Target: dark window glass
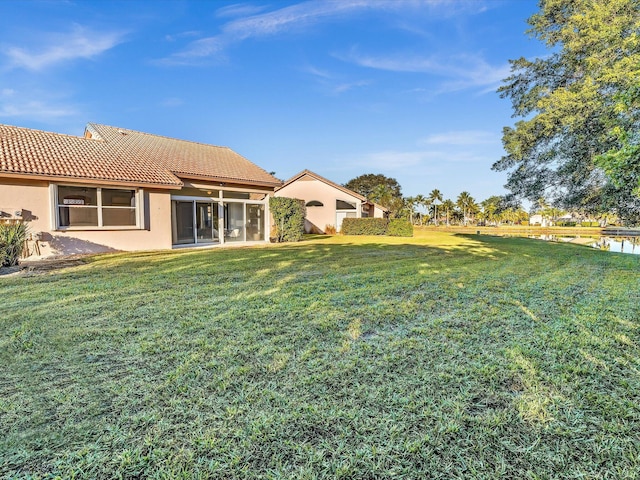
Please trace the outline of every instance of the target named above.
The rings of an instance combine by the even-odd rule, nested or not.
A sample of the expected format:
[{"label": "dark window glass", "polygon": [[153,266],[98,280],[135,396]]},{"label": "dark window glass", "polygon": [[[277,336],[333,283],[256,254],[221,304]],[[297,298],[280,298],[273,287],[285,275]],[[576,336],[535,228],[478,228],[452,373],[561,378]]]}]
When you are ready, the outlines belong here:
[{"label": "dark window glass", "polygon": [[355,210],[356,208],[355,204],[346,201],[340,200],[336,200],[336,209],[339,210]]},{"label": "dark window glass", "polygon": [[61,227],[92,226],[98,226],[98,209],[95,207],[71,207],[59,206],[59,219]]},{"label": "dark window glass", "polygon": [[245,192],[229,191],[224,191],[223,194],[223,198],[238,199],[250,199],[250,193]]},{"label": "dark window glass", "polygon": [[136,211],[132,208],[102,208],[102,220],[103,226],[136,226]]}]

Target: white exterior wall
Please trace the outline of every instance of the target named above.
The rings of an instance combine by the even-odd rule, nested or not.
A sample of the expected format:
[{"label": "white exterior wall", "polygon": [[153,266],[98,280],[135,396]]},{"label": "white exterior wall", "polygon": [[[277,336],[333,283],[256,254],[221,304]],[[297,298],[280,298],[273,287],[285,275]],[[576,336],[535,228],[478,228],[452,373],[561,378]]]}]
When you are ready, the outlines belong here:
[{"label": "white exterior wall", "polygon": [[327,225],[336,226],[337,217],[336,200],[342,200],[356,204],[356,217],[361,217],[361,205],[362,201],[358,198],[348,194],[308,175],[306,175],[276,191],[275,196],[302,199],[306,203],[313,200],[317,200],[324,205],[321,207],[306,207],[307,215],[305,225],[306,232],[310,233],[317,229],[317,231],[324,232]]}]

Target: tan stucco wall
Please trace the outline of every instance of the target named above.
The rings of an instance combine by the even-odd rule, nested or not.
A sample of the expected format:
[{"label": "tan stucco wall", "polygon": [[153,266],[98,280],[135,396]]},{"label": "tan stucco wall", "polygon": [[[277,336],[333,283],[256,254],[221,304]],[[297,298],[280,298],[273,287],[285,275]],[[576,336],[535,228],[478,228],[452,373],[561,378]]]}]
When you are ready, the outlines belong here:
[{"label": "tan stucco wall", "polygon": [[[20,211],[29,228],[29,233],[34,237],[42,231],[41,240],[38,244],[41,257],[82,253],[96,253],[120,250],[129,250],[171,249],[171,225],[170,192],[144,190],[144,220],[142,229],[122,230],[56,230],[53,226],[55,222],[52,217],[54,211],[51,205],[49,182],[31,181],[20,181],[0,179],[0,210],[14,216],[15,211]],[[28,245],[33,257],[37,256],[33,239]]]},{"label": "tan stucco wall", "polygon": [[304,176],[299,179],[282,188],[275,193],[275,196],[303,199],[306,203],[313,200],[319,201],[323,203],[323,207],[307,207],[307,224],[304,226],[309,233],[312,229],[312,225],[321,231],[324,232],[327,225],[336,226],[336,200],[342,200],[354,203],[356,204],[356,213],[357,217],[361,217],[361,205],[362,201],[358,198],[348,194],[324,182],[318,180],[310,176]]},{"label": "tan stucco wall", "polygon": [[374,205],[373,212],[373,217],[376,218],[384,218],[385,214],[385,213],[382,209],[375,206]]}]

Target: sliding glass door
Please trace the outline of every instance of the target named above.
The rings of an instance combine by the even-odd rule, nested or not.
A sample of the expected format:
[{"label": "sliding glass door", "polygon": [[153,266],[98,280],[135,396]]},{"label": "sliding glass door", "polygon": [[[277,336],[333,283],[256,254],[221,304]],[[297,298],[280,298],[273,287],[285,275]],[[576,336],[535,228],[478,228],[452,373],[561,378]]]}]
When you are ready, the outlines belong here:
[{"label": "sliding glass door", "polygon": [[225,202],[224,207],[225,242],[254,241],[262,241],[266,239],[265,224],[265,204],[257,204],[234,202]]},{"label": "sliding glass door", "polygon": [[197,243],[210,243],[218,240],[218,215],[217,213],[218,207],[217,203],[211,203],[195,202],[196,214]]},{"label": "sliding glass door", "polygon": [[193,202],[189,201],[173,201],[172,204],[173,244],[190,244],[194,243],[194,239]]},{"label": "sliding glass door", "polygon": [[218,203],[208,202],[184,200],[174,200],[172,203],[172,238],[173,244],[193,244],[212,243],[219,240],[218,229]]},{"label": "sliding glass door", "polygon": [[[213,199],[183,196],[185,197],[174,197],[171,202],[172,216],[172,241],[174,245],[209,244],[213,243],[265,241],[268,237],[266,232],[268,223],[266,202],[261,199],[231,197],[226,202],[222,197],[218,202]],[[225,192],[226,196],[234,193]],[[237,196],[241,193],[235,192]]]},{"label": "sliding glass door", "polygon": [[246,204],[246,237],[247,241],[258,241],[265,240],[266,236],[265,227],[265,204]]}]

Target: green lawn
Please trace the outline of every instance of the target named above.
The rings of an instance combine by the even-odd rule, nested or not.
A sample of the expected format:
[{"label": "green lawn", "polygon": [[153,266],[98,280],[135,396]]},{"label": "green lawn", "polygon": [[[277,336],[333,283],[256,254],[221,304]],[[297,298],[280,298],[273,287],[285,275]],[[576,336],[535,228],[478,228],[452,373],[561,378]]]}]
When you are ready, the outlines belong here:
[{"label": "green lawn", "polygon": [[319,237],[294,245],[107,255],[93,258],[87,264],[39,275],[0,277],[0,477],[19,478],[389,478],[586,478],[591,479],[640,478],[640,256],[607,253],[580,246],[480,235],[460,235],[430,231],[410,239]]}]

